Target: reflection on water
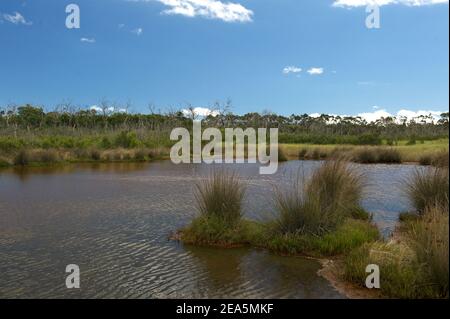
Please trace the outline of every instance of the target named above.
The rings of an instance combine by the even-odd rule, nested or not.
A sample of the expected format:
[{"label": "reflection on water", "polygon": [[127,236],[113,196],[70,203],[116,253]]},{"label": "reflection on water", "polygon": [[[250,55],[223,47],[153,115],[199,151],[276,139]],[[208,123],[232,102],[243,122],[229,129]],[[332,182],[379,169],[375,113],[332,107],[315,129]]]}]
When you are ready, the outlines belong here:
[{"label": "reflection on water", "polygon": [[[212,167],[206,165],[174,165],[167,161],[149,163],[69,165],[45,168],[8,169],[0,172],[0,297],[40,297],[167,298],[223,298],[340,298],[339,294],[322,278],[316,275],[319,265],[316,261],[300,258],[274,256],[264,251],[249,249],[224,250],[184,246],[166,239],[169,233],[189,223],[195,213],[192,185],[197,179],[205,177]],[[370,188],[363,205],[374,214],[374,220],[386,236],[391,232],[400,212],[409,209],[408,203],[401,192],[402,183],[415,168],[407,165],[373,165],[358,167],[364,170],[370,182]],[[246,164],[231,166],[249,181],[245,211],[247,218],[260,219],[270,218],[274,214],[270,195],[273,185],[285,187],[291,178],[301,171],[307,175],[321,163],[293,161],[281,164],[277,174],[268,176],[258,175],[258,165]],[[65,266],[72,263],[79,264],[81,271],[81,290],[65,289]]]}]

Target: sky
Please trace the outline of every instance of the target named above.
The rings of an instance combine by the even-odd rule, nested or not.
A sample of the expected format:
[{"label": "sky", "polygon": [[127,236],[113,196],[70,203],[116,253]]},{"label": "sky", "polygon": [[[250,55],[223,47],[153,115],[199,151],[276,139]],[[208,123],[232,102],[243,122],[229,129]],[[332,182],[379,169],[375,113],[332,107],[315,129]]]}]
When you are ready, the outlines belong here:
[{"label": "sky", "polygon": [[[449,15],[448,0],[111,0],[0,0],[0,105],[30,103],[44,106],[48,109],[64,101],[89,107],[103,100],[119,104],[131,102],[133,112],[147,112],[149,102],[159,108],[182,108],[189,104],[208,109],[216,101],[233,100],[233,112],[241,114],[266,110],[286,115],[319,113],[374,116],[378,114],[413,114],[449,111]],[[80,29],[66,28],[66,5],[77,4],[80,9]],[[366,28],[367,4],[379,4],[380,28]]]}]

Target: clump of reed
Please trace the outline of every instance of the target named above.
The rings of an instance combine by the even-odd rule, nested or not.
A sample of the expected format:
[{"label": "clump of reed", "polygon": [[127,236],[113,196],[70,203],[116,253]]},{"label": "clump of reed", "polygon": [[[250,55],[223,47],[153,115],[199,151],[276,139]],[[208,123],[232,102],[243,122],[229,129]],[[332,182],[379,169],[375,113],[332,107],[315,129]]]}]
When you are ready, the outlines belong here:
[{"label": "clump of reed", "polygon": [[23,149],[17,153],[13,160],[13,165],[24,166],[37,163],[40,164],[52,164],[56,163],[60,161],[60,156],[57,151],[53,149],[49,149],[31,150]]},{"label": "clump of reed", "polygon": [[397,164],[402,163],[402,159],[401,155],[397,149],[391,148],[382,147],[384,148],[377,147],[377,148],[366,147],[361,149],[356,150],[353,156],[353,160],[356,162],[366,164],[380,163],[393,164]]},{"label": "clump of reed", "polygon": [[229,247],[238,246],[248,242],[249,238],[253,236],[248,234],[253,229],[252,222],[246,221],[242,219],[242,212],[243,200],[246,188],[246,184],[241,180],[237,174],[226,170],[216,170],[211,173],[209,177],[196,183],[195,188],[195,195],[199,216],[193,220],[189,226],[180,232],[180,237],[183,242],[189,244]]},{"label": "clump of reed", "polygon": [[380,281],[381,291],[384,296],[395,298],[448,298],[449,294],[449,225],[448,202],[446,206],[433,205],[426,208],[421,216],[404,220],[398,236],[400,240],[392,240],[386,243],[378,242],[366,244],[355,250],[344,258],[344,275],[345,279],[364,287],[366,275],[365,267],[370,264],[375,264],[379,266],[381,271]]},{"label": "clump of reed", "polygon": [[278,146],[278,162],[281,162],[288,161],[288,158],[284,149],[280,146]]},{"label": "clump of reed", "polygon": [[28,150],[22,149],[24,150],[20,150],[16,155],[13,160],[14,165],[23,166],[27,165],[30,163],[31,159],[30,153]]},{"label": "clump of reed", "polygon": [[449,197],[449,173],[448,169],[442,168],[430,168],[428,169],[417,169],[413,175],[406,182],[406,193],[408,196],[414,207],[419,214],[423,213],[427,207],[434,205],[444,206],[448,203]]},{"label": "clump of reed", "polygon": [[308,149],[307,148],[303,148],[299,150],[298,157],[300,160],[305,159],[308,152]]},{"label": "clump of reed", "polygon": [[413,249],[420,264],[424,265],[423,270],[428,282],[428,286],[431,286],[436,297],[448,297],[449,293],[449,207],[447,202],[445,205],[439,204],[426,207],[421,218],[410,222],[407,227],[406,236],[412,249]]},{"label": "clump of reed", "polygon": [[317,169],[307,181],[297,178],[289,189],[286,190],[276,189],[274,198],[278,216],[275,222],[277,231],[284,234],[305,234],[322,235],[335,229],[345,219],[361,212],[360,203],[365,185],[363,175],[356,171],[346,162],[342,160],[325,161],[321,167]]},{"label": "clump of reed", "polygon": [[443,168],[449,168],[449,152],[447,151],[441,151],[433,156],[431,164],[432,165],[436,167]]},{"label": "clump of reed", "polygon": [[[419,284],[425,282],[422,276],[421,267],[416,258],[413,250],[405,244],[396,244],[392,242],[387,243],[381,242],[375,242],[373,243],[367,243],[351,251],[344,259],[344,272],[343,276],[345,280],[352,282],[362,287],[366,287],[365,282],[367,276],[366,269],[367,265],[374,264],[378,266],[380,270],[380,286],[382,295],[387,297],[398,298],[418,298],[420,293],[417,288]],[[422,293],[426,292],[423,289]]]},{"label": "clump of reed", "polygon": [[199,212],[201,217],[208,218],[212,217],[225,223],[225,225],[232,226],[238,224],[242,217],[242,213],[243,199],[245,194],[246,186],[236,173],[225,170],[214,170],[207,179],[196,183],[196,187],[195,196]]}]

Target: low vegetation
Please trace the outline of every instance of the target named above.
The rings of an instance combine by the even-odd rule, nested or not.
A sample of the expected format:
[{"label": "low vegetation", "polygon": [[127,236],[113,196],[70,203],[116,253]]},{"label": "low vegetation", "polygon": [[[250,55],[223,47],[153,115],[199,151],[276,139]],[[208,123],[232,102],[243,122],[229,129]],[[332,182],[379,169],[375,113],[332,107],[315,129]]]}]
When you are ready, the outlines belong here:
[{"label": "low vegetation", "polygon": [[366,277],[365,266],[369,264],[377,264],[380,268],[380,281],[381,290],[384,296],[395,298],[449,298],[449,224],[448,168],[437,168],[418,171],[408,182],[406,191],[415,208],[414,212],[401,215],[400,222],[396,235],[388,243],[378,242],[364,245],[350,253],[344,260],[344,278],[363,287]]},{"label": "low vegetation", "polygon": [[299,187],[300,179],[295,181],[296,185],[291,191],[276,190],[274,198],[278,214],[274,220],[264,223],[249,221],[242,218],[241,212],[244,190],[240,180],[233,173],[215,173],[208,179],[197,186],[197,201],[200,215],[187,227],[179,232],[179,237],[184,243],[191,244],[230,247],[249,245],[265,248],[280,254],[318,256],[330,256],[344,254],[365,243],[378,239],[378,230],[370,222],[370,216],[359,205],[364,185],[363,177],[355,171],[348,163],[341,161],[335,161],[324,163],[305,183],[304,189]]},{"label": "low vegetation", "polygon": [[422,214],[427,207],[435,205],[439,206],[443,206],[448,202],[449,196],[449,180],[448,169],[442,168],[432,168],[427,170],[421,169],[417,169],[412,177],[406,181],[406,192],[414,207],[417,213]]}]

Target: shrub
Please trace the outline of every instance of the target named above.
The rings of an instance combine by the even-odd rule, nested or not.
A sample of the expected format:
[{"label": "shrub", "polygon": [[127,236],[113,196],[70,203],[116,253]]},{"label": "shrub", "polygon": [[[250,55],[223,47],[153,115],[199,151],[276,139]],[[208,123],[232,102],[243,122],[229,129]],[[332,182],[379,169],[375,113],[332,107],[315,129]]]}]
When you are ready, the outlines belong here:
[{"label": "shrub", "polygon": [[113,144],[117,147],[129,148],[133,148],[139,145],[139,141],[135,132],[130,132],[122,131],[117,135]]},{"label": "shrub", "polygon": [[390,148],[383,148],[378,150],[378,162],[381,163],[385,163],[390,164],[399,163],[403,162],[400,154],[396,149]]},{"label": "shrub", "polygon": [[365,271],[367,265],[372,264],[378,265],[380,269],[380,284],[381,292],[386,296],[396,298],[416,298],[425,295],[430,296],[427,287],[418,288],[424,281],[422,267],[417,261],[413,251],[407,246],[403,244],[385,243],[376,242],[369,244],[365,244],[349,253],[344,259],[344,279],[355,283],[362,287],[365,287],[365,281],[368,274]]},{"label": "shrub", "polygon": [[90,158],[95,161],[97,161],[101,160],[101,154],[99,150],[95,149],[91,149],[90,152]]},{"label": "shrub", "polygon": [[301,148],[298,155],[299,159],[305,159],[306,155],[308,151],[306,148],[302,148],[302,150]]},{"label": "shrub", "polygon": [[431,163],[432,165],[441,168],[447,168],[448,170],[449,164],[449,153],[444,151],[442,151],[434,155]]},{"label": "shrub", "polygon": [[444,206],[435,205],[427,207],[424,212],[422,218],[413,221],[408,225],[406,235],[409,240],[410,245],[415,253],[419,263],[424,265],[424,271],[428,281],[433,288],[437,297],[448,297],[449,293],[449,219],[448,204]]},{"label": "shrub", "polygon": [[307,182],[303,186],[298,178],[288,190],[275,189],[275,205],[278,212],[278,216],[275,223],[278,231],[283,234],[308,234],[321,235],[334,229],[346,218],[352,216],[353,212],[356,214],[360,213],[360,201],[363,194],[364,183],[362,175],[356,172],[345,162],[339,160],[324,162],[321,167],[314,172]]},{"label": "shrub", "polygon": [[312,159],[315,160],[319,160],[320,158],[320,149],[316,148],[315,148],[312,153],[311,156]]},{"label": "shrub", "polygon": [[10,166],[10,164],[8,160],[2,157],[0,157],[0,167],[6,167]]},{"label": "shrub", "polygon": [[287,156],[284,150],[281,146],[278,146],[278,162],[283,162],[288,160]]},{"label": "shrub", "polygon": [[145,161],[146,159],[146,151],[142,149],[139,149],[138,151],[137,149],[134,155],[134,159],[138,161]]},{"label": "shrub", "polygon": [[246,187],[236,174],[228,171],[214,171],[207,179],[197,183],[195,195],[200,216],[206,218],[213,217],[221,221],[225,225],[230,226],[234,226],[241,220],[242,214],[242,204]]},{"label": "shrub", "polygon": [[365,148],[358,150],[354,156],[354,161],[358,162],[359,163],[368,164],[377,163],[378,161],[377,155],[373,149]]},{"label": "shrub", "polygon": [[406,193],[417,211],[420,215],[429,206],[436,205],[443,206],[448,205],[449,197],[449,180],[448,169],[432,168],[427,169],[417,169],[411,178],[406,181]]},{"label": "shrub", "polygon": [[31,161],[31,156],[28,150],[22,150],[15,156],[13,161],[14,165],[18,165],[23,166],[28,165]]},{"label": "shrub", "polygon": [[359,136],[358,135],[357,144],[362,145],[380,145],[382,144],[382,140],[380,136],[374,134],[366,133],[368,134],[363,134]]},{"label": "shrub", "polygon": [[419,160],[419,164],[422,165],[427,166],[432,164],[433,160],[431,154],[424,154],[420,156]]},{"label": "shrub", "polygon": [[103,137],[100,143],[100,147],[106,149],[108,149],[112,147],[112,143],[111,142],[107,137]]}]

